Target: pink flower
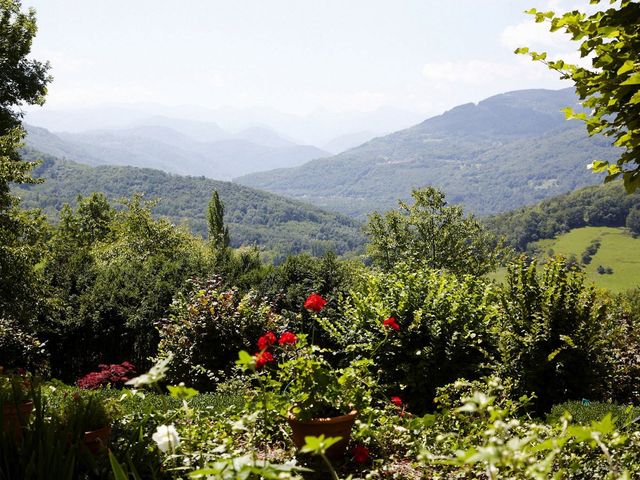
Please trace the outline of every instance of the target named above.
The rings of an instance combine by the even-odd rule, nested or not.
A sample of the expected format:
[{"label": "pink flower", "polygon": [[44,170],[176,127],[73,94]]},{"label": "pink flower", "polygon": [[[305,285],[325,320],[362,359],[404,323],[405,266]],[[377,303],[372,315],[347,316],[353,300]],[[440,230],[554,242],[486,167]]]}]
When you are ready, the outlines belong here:
[{"label": "pink flower", "polygon": [[309,296],[306,300],[304,304],[304,308],[312,311],[319,312],[324,308],[327,302],[323,297],[319,295],[314,293]]},{"label": "pink flower", "polygon": [[383,322],[384,327],[392,329],[396,331],[400,330],[400,326],[399,325],[394,317],[390,317],[386,319]]},{"label": "pink flower", "polygon": [[260,350],[264,350],[275,343],[276,342],[276,338],[275,334],[271,332],[268,332],[259,338],[258,343],[258,349]]},{"label": "pink flower", "polygon": [[280,337],[279,341],[279,345],[292,345],[296,343],[298,339],[297,340],[297,336],[293,333],[289,332],[284,332]]}]

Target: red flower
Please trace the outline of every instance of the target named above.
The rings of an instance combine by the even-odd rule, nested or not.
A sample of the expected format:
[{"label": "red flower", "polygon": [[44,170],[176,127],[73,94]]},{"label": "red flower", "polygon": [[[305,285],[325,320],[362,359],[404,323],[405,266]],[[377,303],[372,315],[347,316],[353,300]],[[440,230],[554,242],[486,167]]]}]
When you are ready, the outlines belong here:
[{"label": "red flower", "polygon": [[314,293],[309,296],[306,300],[304,304],[304,308],[312,311],[319,312],[324,308],[327,302],[323,297],[319,295]]},{"label": "red flower", "polygon": [[369,457],[369,451],[367,447],[360,445],[358,445],[354,447],[352,451],[352,455],[354,459],[357,463],[363,463],[367,461]]},{"label": "red flower", "polygon": [[259,338],[257,345],[259,350],[264,350],[275,343],[276,342],[276,338],[275,334],[271,332],[268,332]]},{"label": "red flower", "polygon": [[289,332],[284,332],[281,336],[279,340],[279,345],[292,345],[296,343],[298,339],[297,340],[297,336],[293,333]]},{"label": "red flower", "polygon": [[254,355],[256,363],[256,369],[260,369],[261,368],[268,363],[273,361],[274,359],[271,353],[270,353],[266,351],[262,351],[260,352],[259,352]]},{"label": "red flower", "polygon": [[394,405],[400,408],[403,404],[403,402],[401,398],[397,396],[393,396],[390,400]]},{"label": "red flower", "polygon": [[388,328],[390,328],[396,331],[400,330],[400,326],[399,325],[394,317],[390,317],[383,321],[383,325]]}]

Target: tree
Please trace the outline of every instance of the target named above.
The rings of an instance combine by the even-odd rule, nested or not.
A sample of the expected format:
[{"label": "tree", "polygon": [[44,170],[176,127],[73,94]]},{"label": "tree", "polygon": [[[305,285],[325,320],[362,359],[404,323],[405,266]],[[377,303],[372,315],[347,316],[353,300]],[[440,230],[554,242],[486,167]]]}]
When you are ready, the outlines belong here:
[{"label": "tree", "polygon": [[473,216],[465,216],[460,206],[448,206],[444,193],[432,187],[412,191],[414,202],[411,206],[399,201],[399,209],[388,211],[383,215],[377,212],[370,215],[365,231],[369,237],[368,251],[374,262],[386,270],[390,270],[400,262],[425,265],[434,268],[445,268],[456,274],[468,274],[482,275],[495,268],[500,250],[493,238]]},{"label": "tree", "polygon": [[211,243],[213,249],[218,252],[222,252],[228,248],[230,241],[228,228],[224,224],[224,205],[220,199],[217,191],[214,191],[209,202],[207,211],[208,231],[209,240]]},{"label": "tree", "polygon": [[626,225],[633,235],[640,235],[640,208],[636,208],[631,210],[626,218]]},{"label": "tree", "polygon": [[[616,8],[599,9],[591,15],[576,10],[562,14],[550,11],[542,13],[533,8],[527,12],[535,16],[535,22],[550,21],[550,32],[562,30],[570,35],[573,41],[580,42],[579,50],[581,57],[591,57],[592,68],[586,68],[559,60],[547,60],[547,54],[530,51],[527,47],[518,48],[515,53],[528,54],[533,60],[543,62],[551,69],[559,72],[562,79],[571,79],[575,84],[576,91],[583,105],[590,113],[583,112],[577,113],[570,108],[565,109],[567,117],[585,121],[589,135],[600,133],[615,139],[613,143],[624,150],[615,165],[603,160],[595,160],[588,166],[595,172],[607,172],[605,183],[622,175],[627,192],[632,193],[640,186],[640,2],[632,0],[609,0],[610,4],[620,3]],[[590,0],[590,4],[600,5],[601,0]]]},{"label": "tree", "polygon": [[24,133],[20,125],[22,113],[15,109],[25,104],[43,104],[47,83],[51,80],[47,73],[48,64],[28,59],[32,40],[36,32],[35,13],[32,9],[25,13],[21,12],[20,0],[0,0],[0,316],[28,319],[37,301],[33,297],[36,284],[34,280],[34,267],[43,251],[40,245],[44,231],[44,220],[36,213],[18,211],[18,199],[10,194],[10,183],[33,183],[29,174],[32,164],[22,161],[18,152]]}]

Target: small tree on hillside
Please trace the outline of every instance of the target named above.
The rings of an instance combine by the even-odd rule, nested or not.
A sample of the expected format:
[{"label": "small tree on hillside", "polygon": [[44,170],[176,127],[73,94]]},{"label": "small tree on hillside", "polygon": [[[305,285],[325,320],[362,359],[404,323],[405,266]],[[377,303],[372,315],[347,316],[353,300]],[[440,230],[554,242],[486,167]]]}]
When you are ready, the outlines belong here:
[{"label": "small tree on hillside", "polygon": [[224,223],[224,205],[220,199],[217,191],[214,191],[210,200],[207,211],[208,231],[209,242],[216,256],[216,263],[224,262],[228,255],[228,249],[230,241],[228,228]]}]

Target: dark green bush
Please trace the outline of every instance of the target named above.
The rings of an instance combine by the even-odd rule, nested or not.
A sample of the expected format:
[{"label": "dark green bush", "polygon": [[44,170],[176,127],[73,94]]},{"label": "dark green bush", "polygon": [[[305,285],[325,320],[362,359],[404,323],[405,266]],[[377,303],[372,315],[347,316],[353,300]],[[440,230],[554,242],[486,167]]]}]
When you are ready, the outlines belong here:
[{"label": "dark green bush", "polygon": [[[436,389],[459,378],[477,379],[487,373],[495,351],[496,323],[496,299],[493,287],[480,278],[471,276],[458,277],[444,271],[412,268],[399,263],[392,272],[367,271],[342,306],[342,314],[334,320],[324,323],[342,349],[369,355],[372,349],[381,384],[391,395],[402,395],[412,411],[418,412],[432,409]],[[382,322],[393,315],[400,326],[400,331],[390,331],[390,339],[380,349],[374,350],[388,332]]]},{"label": "dark green bush", "polygon": [[509,266],[506,284],[501,298],[500,357],[497,368],[501,376],[515,381],[516,394],[536,393],[535,408],[540,412],[548,410],[553,405],[569,399],[579,399],[586,398],[599,399],[606,396],[606,386],[608,334],[605,303],[598,299],[594,288],[585,286],[583,274],[567,265],[563,259],[554,259],[545,264],[540,273],[537,264],[522,259]]},{"label": "dark green bush", "polygon": [[169,317],[162,320],[158,326],[160,338],[158,349],[159,358],[173,353],[166,380],[173,384],[183,382],[200,390],[213,390],[217,383],[231,373],[240,350],[255,351],[257,339],[267,330],[278,327],[278,317],[270,306],[251,292],[243,296],[233,289],[224,289],[220,277],[206,282],[192,281],[188,293],[177,297],[171,306]]}]

